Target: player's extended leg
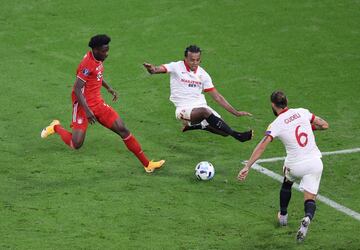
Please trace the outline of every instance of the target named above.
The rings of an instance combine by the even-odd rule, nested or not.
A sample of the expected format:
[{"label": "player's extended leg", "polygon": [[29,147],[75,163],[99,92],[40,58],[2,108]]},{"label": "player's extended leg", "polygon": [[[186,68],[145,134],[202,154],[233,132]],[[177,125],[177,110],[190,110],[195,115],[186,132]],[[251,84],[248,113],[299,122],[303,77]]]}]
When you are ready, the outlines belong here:
[{"label": "player's extended leg", "polygon": [[280,190],[280,210],[278,214],[279,225],[280,224],[281,226],[285,226],[287,225],[288,215],[287,211],[288,205],[290,201],[291,197],[291,190],[293,183],[294,182],[289,181],[285,176]]},{"label": "player's extended leg", "polygon": [[225,121],[220,118],[216,116],[208,109],[204,107],[200,107],[198,108],[194,108],[191,112],[190,119],[192,123],[200,123],[202,120],[206,120],[211,127],[224,133],[225,134],[229,135],[242,142],[244,142],[252,139],[253,134],[252,130],[244,132],[238,132],[231,129],[225,122]]},{"label": "player's extended leg", "polygon": [[149,161],[142,149],[136,138],[135,138],[125,126],[121,118],[119,116],[114,122],[110,129],[119,135],[120,135],[129,151],[130,151],[137,157],[144,167],[145,171],[150,173],[154,171],[156,169],[161,168],[165,161],[163,160],[155,162],[156,161]]},{"label": "player's extended leg", "polygon": [[223,131],[219,130],[215,128],[210,125],[207,126],[203,129],[205,130],[212,133],[226,137],[230,135],[228,134]]},{"label": "player's extended leg", "polygon": [[298,230],[296,238],[300,242],[304,241],[306,235],[311,221],[314,217],[316,208],[316,202],[315,204],[316,195],[309,192],[308,193],[305,189],[304,194],[304,207],[305,215],[301,222],[299,230]]},{"label": "player's extended leg", "polygon": [[215,134],[217,134],[225,137],[229,135],[228,134],[220,130],[214,128],[209,125],[205,127],[204,128],[202,124],[197,124],[193,125],[184,125],[183,129],[182,127],[182,132],[184,132],[194,130],[205,130]]},{"label": "player's extended leg", "polygon": [[202,130],[204,129],[202,125],[200,124],[197,124],[193,125],[184,125],[182,129],[182,133],[183,132],[194,130]]}]

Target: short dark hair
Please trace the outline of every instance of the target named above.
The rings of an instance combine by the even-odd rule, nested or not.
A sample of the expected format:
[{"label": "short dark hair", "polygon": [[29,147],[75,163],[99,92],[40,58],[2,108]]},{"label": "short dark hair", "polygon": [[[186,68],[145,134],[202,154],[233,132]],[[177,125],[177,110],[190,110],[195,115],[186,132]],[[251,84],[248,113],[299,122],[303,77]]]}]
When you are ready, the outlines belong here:
[{"label": "short dark hair", "polygon": [[191,45],[187,47],[184,52],[185,57],[187,57],[188,53],[188,52],[197,53],[201,53],[201,51],[200,47],[199,47],[195,45]]},{"label": "short dark hair", "polygon": [[91,49],[98,48],[104,45],[108,45],[110,43],[111,39],[110,37],[104,34],[99,34],[101,35],[96,35],[91,38],[88,45]]},{"label": "short dark hair", "polygon": [[287,107],[287,103],[288,101],[286,96],[284,92],[278,90],[273,92],[270,97],[272,103],[274,103],[276,107],[281,108],[285,108]]}]

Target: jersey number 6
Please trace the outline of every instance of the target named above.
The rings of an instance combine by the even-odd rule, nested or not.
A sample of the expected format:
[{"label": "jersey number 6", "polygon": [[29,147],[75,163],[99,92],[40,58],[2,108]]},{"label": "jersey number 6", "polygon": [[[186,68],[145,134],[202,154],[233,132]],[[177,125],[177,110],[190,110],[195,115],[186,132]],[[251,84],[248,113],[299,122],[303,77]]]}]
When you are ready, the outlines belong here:
[{"label": "jersey number 6", "polygon": [[[301,147],[305,147],[307,145],[308,141],[308,134],[304,133],[306,132],[300,132],[299,134],[299,130],[300,126],[299,124],[296,128],[295,132],[295,136],[298,143]],[[305,141],[303,142],[302,142],[301,138],[305,137]]]}]

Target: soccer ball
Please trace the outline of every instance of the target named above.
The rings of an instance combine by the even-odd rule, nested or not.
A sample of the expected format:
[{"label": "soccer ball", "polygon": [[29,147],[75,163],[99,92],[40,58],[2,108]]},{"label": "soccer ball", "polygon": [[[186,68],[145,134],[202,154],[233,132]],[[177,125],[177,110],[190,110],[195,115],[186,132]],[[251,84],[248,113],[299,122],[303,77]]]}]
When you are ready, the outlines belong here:
[{"label": "soccer ball", "polygon": [[202,161],[197,164],[195,168],[195,176],[200,180],[209,180],[213,178],[215,173],[215,170],[213,166],[210,162],[204,161]]}]

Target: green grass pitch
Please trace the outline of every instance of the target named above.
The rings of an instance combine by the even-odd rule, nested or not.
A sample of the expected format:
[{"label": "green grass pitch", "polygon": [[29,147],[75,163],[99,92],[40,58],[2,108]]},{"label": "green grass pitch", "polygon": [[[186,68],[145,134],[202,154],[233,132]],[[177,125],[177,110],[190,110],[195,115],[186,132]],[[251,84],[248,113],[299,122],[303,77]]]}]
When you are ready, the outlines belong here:
[{"label": "green grass pitch", "polygon": [[[235,178],[241,166],[241,161],[247,159],[268,125],[274,118],[270,108],[269,95],[275,88],[287,92],[291,107],[305,107],[329,121],[330,130],[316,133],[317,141],[322,152],[359,147],[360,143],[360,2],[348,0],[292,1],[211,1],[172,1],[168,0],[148,1],[83,1],[14,0],[2,2],[0,10],[0,53],[1,57],[0,126],[0,249],[360,249],[360,222],[319,202],[316,215],[304,244],[297,245],[295,236],[303,210],[302,194],[294,190],[290,210],[289,226],[279,229],[276,219],[280,183],[253,171],[245,183],[238,183]],[[97,124],[89,128],[84,146],[78,151],[69,150],[56,135],[46,140],[40,140],[40,130],[56,117],[69,129],[71,114],[70,95],[77,65],[86,52],[88,39],[96,33],[108,33],[112,39],[109,57],[105,63],[105,78],[120,93],[120,101],[112,104],[108,93],[103,93],[106,99],[119,113],[128,127],[135,135],[150,158],[168,160],[164,169],[152,175],[146,175],[135,157],[127,151],[119,137]],[[254,113],[253,118],[235,118],[210,100],[210,104],[233,127],[240,130],[254,128],[256,133],[253,141],[242,144],[231,138],[225,138],[201,131],[182,134],[174,115],[174,108],[169,100],[169,75],[149,76],[141,66],[144,61],[159,64],[182,59],[184,47],[194,43],[203,48],[202,65],[210,74],[218,89],[236,108]],[[359,193],[360,155],[324,156],[324,171],[320,193],[356,211],[360,212]],[[193,175],[194,166],[203,159],[214,163],[216,174],[210,182],[198,182]],[[285,152],[279,141],[272,143],[263,157],[283,156]],[[280,172],[282,163],[264,164],[269,169]]]}]

